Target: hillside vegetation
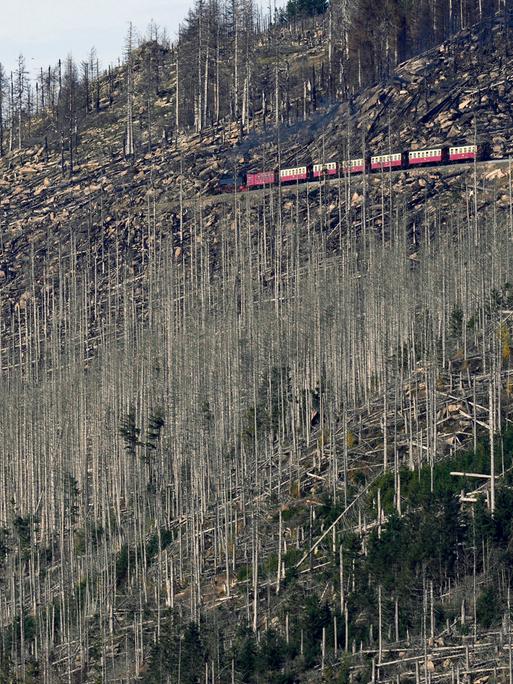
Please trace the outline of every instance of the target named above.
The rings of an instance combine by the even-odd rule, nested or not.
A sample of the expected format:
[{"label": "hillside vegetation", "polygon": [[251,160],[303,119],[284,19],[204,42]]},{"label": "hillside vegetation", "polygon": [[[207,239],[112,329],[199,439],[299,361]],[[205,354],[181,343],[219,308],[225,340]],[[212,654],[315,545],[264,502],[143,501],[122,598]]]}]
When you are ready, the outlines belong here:
[{"label": "hillside vegetation", "polygon": [[[251,30],[238,14],[236,53],[223,38],[238,2],[217,13],[209,2],[194,10],[173,47],[157,29],[142,46],[129,33],[125,65],[101,75],[93,58],[79,80],[70,61],[37,110],[9,120],[0,167],[1,250],[0,411],[0,680],[4,682],[118,682],[243,683],[451,681],[480,676],[500,682],[511,679],[512,430],[513,216],[511,165],[510,17],[501,5],[475,3],[417,3],[382,3],[388,21],[408,32],[406,43],[392,42],[388,71],[367,66],[340,91],[328,77],[346,64],[328,50],[343,3],[319,10],[294,2],[272,22],[256,15]],[[344,159],[355,151],[467,140],[488,138],[494,151],[489,164],[400,172],[225,196],[212,194],[219,174],[241,167],[275,165],[282,160]],[[251,88],[244,75],[250,62],[259,74],[271,74],[286,51],[291,67],[290,87]],[[355,31],[368,3],[360,2],[350,18]],[[415,53],[454,32],[447,42],[421,55]],[[188,74],[194,40],[200,55]],[[437,30],[422,38],[419,27],[433,24]],[[402,50],[413,58],[394,69]],[[480,15],[484,23],[456,32]],[[351,47],[347,64],[357,64]]]}]

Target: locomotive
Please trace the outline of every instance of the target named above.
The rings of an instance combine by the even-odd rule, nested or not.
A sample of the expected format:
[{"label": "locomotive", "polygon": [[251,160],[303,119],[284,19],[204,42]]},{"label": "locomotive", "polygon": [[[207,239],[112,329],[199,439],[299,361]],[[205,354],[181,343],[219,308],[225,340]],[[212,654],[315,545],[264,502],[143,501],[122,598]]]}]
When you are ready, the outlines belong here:
[{"label": "locomotive", "polygon": [[323,178],[343,177],[348,175],[410,169],[415,167],[449,164],[473,161],[483,161],[489,158],[489,147],[486,143],[478,145],[470,145],[435,147],[429,149],[415,150],[363,157],[342,162],[331,161],[326,163],[316,163],[281,169],[261,171],[246,171],[236,175],[226,175],[221,178],[218,185],[218,192],[241,192],[279,185],[289,185],[317,181]]}]

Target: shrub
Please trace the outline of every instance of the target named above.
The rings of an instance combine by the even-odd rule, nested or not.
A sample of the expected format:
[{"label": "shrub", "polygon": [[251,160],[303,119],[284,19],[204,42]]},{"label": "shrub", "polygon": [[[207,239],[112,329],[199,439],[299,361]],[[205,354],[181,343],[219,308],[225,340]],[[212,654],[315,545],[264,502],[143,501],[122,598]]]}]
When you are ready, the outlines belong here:
[{"label": "shrub", "polygon": [[490,585],[482,591],[477,600],[476,605],[476,613],[478,622],[483,628],[487,629],[491,627],[493,623],[497,621],[500,617],[499,604],[497,598],[497,593],[494,587]]},{"label": "shrub", "polygon": [[320,15],[326,12],[328,4],[326,0],[290,0],[287,4],[286,11],[287,17],[290,18],[312,16]]}]

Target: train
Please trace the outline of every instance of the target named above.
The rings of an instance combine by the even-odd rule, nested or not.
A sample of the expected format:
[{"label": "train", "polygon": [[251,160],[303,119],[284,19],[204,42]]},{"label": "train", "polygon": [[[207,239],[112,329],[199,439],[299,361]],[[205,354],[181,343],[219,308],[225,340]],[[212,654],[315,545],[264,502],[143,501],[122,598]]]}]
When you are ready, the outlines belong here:
[{"label": "train", "polygon": [[235,175],[224,175],[219,180],[217,191],[223,193],[244,192],[279,185],[290,185],[318,181],[324,178],[346,177],[352,175],[367,173],[385,172],[430,166],[476,161],[483,161],[489,158],[489,144],[469,144],[454,146],[434,146],[428,149],[413,150],[377,155],[370,155],[341,162],[333,161],[322,163],[304,164],[300,166],[260,171],[243,171]]}]

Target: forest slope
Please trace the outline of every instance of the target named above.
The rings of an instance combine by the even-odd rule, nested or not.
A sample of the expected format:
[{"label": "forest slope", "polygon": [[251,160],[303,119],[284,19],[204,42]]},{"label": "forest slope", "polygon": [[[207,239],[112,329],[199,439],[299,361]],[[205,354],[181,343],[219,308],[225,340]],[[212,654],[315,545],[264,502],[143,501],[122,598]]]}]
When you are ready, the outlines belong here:
[{"label": "forest slope", "polygon": [[[154,144],[144,154],[147,110],[143,96],[136,96],[134,108],[140,112],[134,123],[141,128],[141,153],[133,160],[126,160],[121,153],[126,117],[123,71],[113,73],[100,89],[99,112],[90,114],[81,133],[72,176],[61,172],[62,154],[41,147],[18,150],[0,160],[0,176],[3,248],[0,257],[5,322],[22,296],[31,297],[58,280],[56,258],[68,258],[72,238],[80,259],[93,263],[122,254],[125,266],[138,273],[147,244],[150,216],[154,223],[152,229],[171,237],[181,253],[190,252],[190,223],[194,223],[192,197],[214,192],[220,175],[242,167],[251,168],[345,158],[361,154],[363,150],[389,151],[440,144],[489,141],[495,158],[505,158],[511,153],[512,105],[513,92],[507,75],[513,68],[509,34],[511,27],[500,17],[457,36],[445,44],[398,67],[389,82],[364,91],[348,104],[328,106],[303,123],[262,132],[256,118],[254,130],[241,139],[238,127],[220,125],[199,135],[181,135],[177,144]],[[480,169],[471,180],[468,173],[426,171],[424,176],[405,175],[392,179],[394,200],[407,209],[410,216],[439,214],[439,221],[445,221],[446,207],[466,209],[468,186],[489,179],[481,201],[491,205],[508,205],[507,182]],[[351,220],[360,221],[360,206],[379,207],[384,189],[389,195],[388,179],[371,179],[363,193],[360,180],[349,190],[344,182],[329,205],[333,214],[351,215]],[[171,71],[168,95],[165,86],[153,105],[154,131],[163,130],[173,111]],[[209,229],[218,224],[226,209],[221,204],[209,208]],[[304,189],[300,189],[299,207],[304,207]],[[180,197],[187,199],[187,207],[180,203]],[[144,74],[135,63],[134,72]],[[145,63],[144,49],[139,57]]]},{"label": "forest slope", "polygon": [[[241,134],[240,126],[219,126],[167,143],[143,142],[133,157],[121,154],[127,101],[121,69],[104,82],[105,96],[84,127],[71,175],[68,149],[59,154],[51,145],[12,152],[0,162],[2,225],[2,458],[0,462],[0,678],[4,681],[282,682],[339,681],[385,682],[434,677],[447,682],[472,673],[499,676],[510,668],[511,447],[513,218],[509,164],[435,169],[211,199],[216,176],[238,164],[315,157],[323,149],[339,159],[363,145],[386,149],[399,130],[404,148],[432,139],[450,143],[491,127],[495,152],[509,153],[509,29],[499,17],[398,68],[391,82],[363,91],[350,106],[327,107],[301,126]],[[468,90],[470,77],[478,84],[493,63],[488,96]],[[163,124],[173,96],[163,93],[154,106],[162,115]],[[459,106],[471,96],[477,124]],[[144,100],[134,97],[135,124],[144,113]],[[480,473],[478,480],[451,472]]]}]

